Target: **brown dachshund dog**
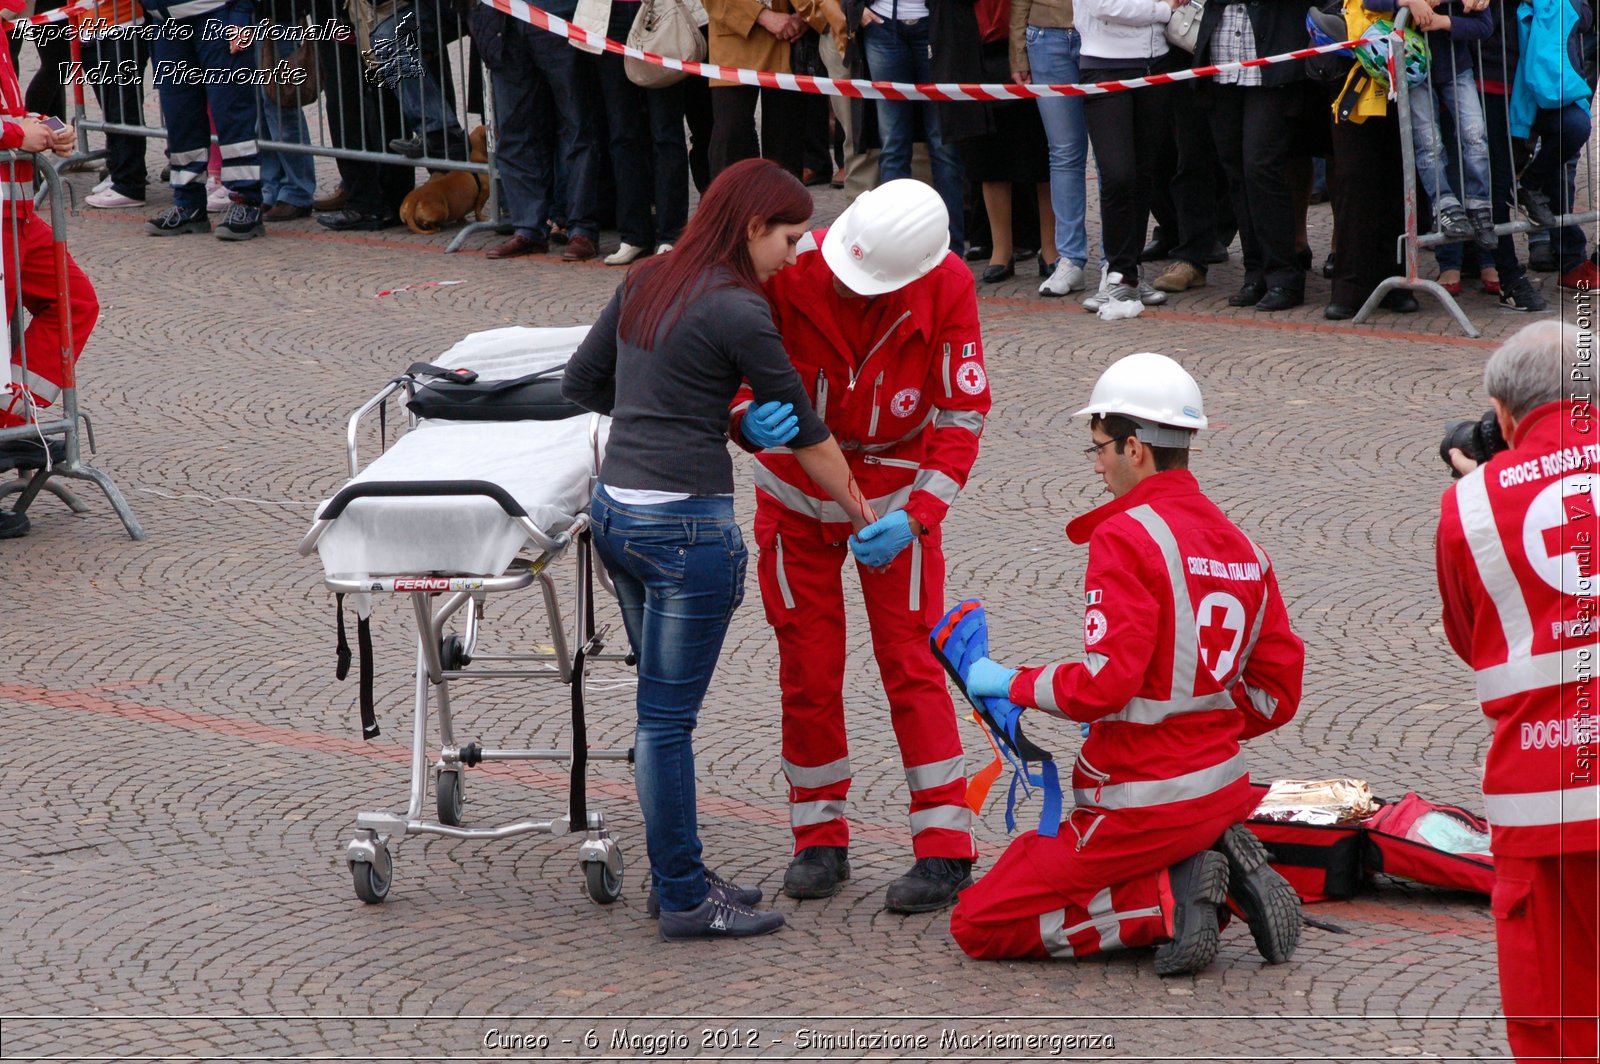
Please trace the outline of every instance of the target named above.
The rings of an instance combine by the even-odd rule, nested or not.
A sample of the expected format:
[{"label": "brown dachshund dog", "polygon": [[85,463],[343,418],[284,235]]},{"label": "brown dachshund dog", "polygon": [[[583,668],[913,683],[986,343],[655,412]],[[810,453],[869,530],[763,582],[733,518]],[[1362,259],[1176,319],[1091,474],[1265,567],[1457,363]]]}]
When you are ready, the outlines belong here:
[{"label": "brown dachshund dog", "polygon": [[[438,232],[444,227],[465,221],[469,212],[476,220],[483,221],[488,192],[488,182],[485,175],[459,170],[431,170],[429,180],[409,193],[400,206],[400,217],[413,232],[426,235]],[[487,129],[481,124],[469,133],[469,159],[475,162],[487,162]]]}]

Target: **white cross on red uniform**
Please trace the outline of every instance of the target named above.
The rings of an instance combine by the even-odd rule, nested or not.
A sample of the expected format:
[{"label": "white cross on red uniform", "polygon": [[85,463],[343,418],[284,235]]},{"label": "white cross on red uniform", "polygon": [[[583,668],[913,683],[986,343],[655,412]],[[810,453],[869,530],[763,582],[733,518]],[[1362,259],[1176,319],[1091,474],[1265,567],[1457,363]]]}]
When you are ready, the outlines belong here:
[{"label": "white cross on red uniform", "polygon": [[[1552,560],[1566,554],[1574,554],[1577,560],[1579,575],[1585,579],[1595,574],[1594,552],[1600,545],[1593,542],[1595,517],[1591,496],[1588,492],[1579,492],[1563,497],[1563,506],[1567,521],[1543,531],[1544,546]],[[1584,544],[1578,534],[1562,535],[1569,528],[1585,521],[1590,523],[1589,544]],[[1564,544],[1564,540],[1571,542],[1570,546]]]},{"label": "white cross on red uniform", "polygon": [[1232,647],[1239,630],[1226,628],[1225,622],[1228,611],[1224,606],[1212,603],[1206,621],[1200,632],[1200,646],[1206,667],[1213,672],[1220,657]]}]

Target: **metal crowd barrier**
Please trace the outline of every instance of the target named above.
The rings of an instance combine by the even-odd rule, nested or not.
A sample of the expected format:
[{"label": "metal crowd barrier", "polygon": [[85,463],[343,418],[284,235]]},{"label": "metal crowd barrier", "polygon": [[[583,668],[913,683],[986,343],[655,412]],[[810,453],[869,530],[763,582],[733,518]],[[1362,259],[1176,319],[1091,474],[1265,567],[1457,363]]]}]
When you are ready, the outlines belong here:
[{"label": "metal crowd barrier", "polygon": [[[91,454],[94,450],[92,421],[79,408],[74,361],[71,345],[72,327],[68,283],[63,184],[54,167],[28,152],[0,151],[0,163],[32,160],[48,194],[49,216],[53,232],[56,302],[62,313],[62,381],[54,419],[49,416],[52,410],[25,400],[22,408],[29,412],[29,423],[0,430],[0,445],[24,440],[40,444],[36,466],[32,457],[15,466],[19,476],[0,486],[0,498],[17,495],[10,508],[24,513],[42,489],[56,495],[75,513],[86,513],[90,508],[59,482],[62,478],[92,482],[102,490],[133,540],[144,539],[143,529],[110,476],[90,466],[84,457],[82,433],[87,431]],[[29,355],[24,337],[24,308],[22,297],[19,226],[15,217],[6,222],[8,255],[0,268],[17,277],[16,295],[5,307],[15,361],[10,369],[20,368],[22,380],[29,380]],[[60,439],[60,448],[51,447],[53,437]]]},{"label": "metal crowd barrier", "polygon": [[[293,13],[295,24],[273,23],[287,30],[305,30],[315,43],[319,89],[315,102],[300,109],[307,136],[257,137],[260,150],[435,170],[463,170],[482,175],[489,183],[484,222],[470,219],[456,232],[446,251],[457,251],[473,233],[500,230],[492,77],[471,52],[466,23],[450,0],[411,0],[396,7],[403,29],[396,45],[361,46],[385,20],[370,21],[359,33],[348,17],[346,0],[278,0],[277,8]],[[79,75],[69,86],[79,148],[63,165],[102,159],[107,150],[90,146],[88,133],[121,134],[166,139],[156,91],[143,91],[151,71],[148,42],[137,39],[138,26],[92,43],[87,65],[73,68],[81,72],[108,61],[111,70],[136,69],[141,72],[140,114],[109,116]],[[400,78],[429,79],[438,88],[465,135],[479,123],[468,121],[473,113],[487,128],[487,161],[474,162],[427,150],[416,158],[390,150],[389,142],[412,133],[399,105],[397,86]],[[70,37],[71,62],[84,65],[84,43],[77,32]],[[257,129],[264,131],[262,92],[256,91]],[[291,39],[274,42],[280,60],[295,45]],[[264,2],[259,9],[264,20],[275,4]],[[80,26],[85,16],[74,14],[69,21]],[[377,4],[379,16],[392,5]],[[255,45],[260,66],[262,42]]]},{"label": "metal crowd barrier", "polygon": [[[1363,324],[1388,292],[1399,290],[1424,292],[1439,300],[1467,336],[1475,338],[1481,334],[1451,294],[1436,281],[1418,277],[1418,250],[1450,242],[1438,233],[1419,234],[1416,164],[1408,94],[1404,85],[1404,72],[1396,66],[1403,62],[1404,50],[1402,34],[1410,19],[1409,10],[1401,7],[1396,11],[1390,56],[1390,84],[1397,86],[1394,94],[1396,119],[1399,124],[1403,170],[1403,193],[1405,227],[1399,239],[1405,274],[1384,279],[1369,296],[1352,321]],[[1503,236],[1574,225],[1592,224],[1600,219],[1600,209],[1580,213],[1572,212],[1559,216],[1554,227],[1540,227],[1529,221],[1512,221],[1495,225],[1495,234]],[[1518,185],[1514,179],[1513,194]]]}]

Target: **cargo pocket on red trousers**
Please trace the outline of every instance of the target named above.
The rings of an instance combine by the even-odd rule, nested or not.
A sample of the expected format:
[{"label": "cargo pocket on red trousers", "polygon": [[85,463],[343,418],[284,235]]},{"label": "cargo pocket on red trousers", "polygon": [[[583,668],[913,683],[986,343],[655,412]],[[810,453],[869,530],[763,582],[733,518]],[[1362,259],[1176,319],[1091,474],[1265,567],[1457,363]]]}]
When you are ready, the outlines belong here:
[{"label": "cargo pocket on red trousers", "polygon": [[[1545,966],[1549,948],[1538,941],[1537,910],[1532,876],[1499,871],[1492,890],[1491,909],[1495,922],[1503,1012],[1509,1020],[1550,1015],[1555,1004],[1546,995]],[[1539,1023],[1538,1019],[1525,1019],[1524,1022]]]},{"label": "cargo pocket on red trousers", "polygon": [[758,581],[761,591],[764,611],[769,624],[776,628],[793,621],[795,601],[783,550],[783,538],[775,523],[768,525],[758,520],[755,530],[758,553]]}]

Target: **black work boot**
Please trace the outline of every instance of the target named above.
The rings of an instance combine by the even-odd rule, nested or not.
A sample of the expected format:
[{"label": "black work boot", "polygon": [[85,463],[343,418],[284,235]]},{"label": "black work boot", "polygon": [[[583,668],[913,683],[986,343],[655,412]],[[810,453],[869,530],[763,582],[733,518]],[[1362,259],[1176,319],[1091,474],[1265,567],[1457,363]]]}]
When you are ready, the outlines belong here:
[{"label": "black work boot", "polygon": [[[724,879],[707,867],[704,872],[709,889],[744,906],[754,906],[763,900],[763,892],[758,888],[749,888],[740,886]],[[653,920],[660,916],[660,901],[651,876],[651,885],[647,898],[647,916]]]},{"label": "black work boot", "polygon": [[959,892],[972,885],[971,869],[973,862],[969,859],[927,857],[917,859],[911,870],[891,883],[887,889],[885,904],[890,911],[905,913],[919,913],[940,910],[953,904]]},{"label": "black work boot", "polygon": [[1156,949],[1155,970],[1160,975],[1186,974],[1200,971],[1213,961],[1218,951],[1220,933],[1218,911],[1226,899],[1229,866],[1226,857],[1208,849],[1172,866],[1169,872],[1174,903],[1172,940]]},{"label": "black work boot", "polygon": [[1228,892],[1238,905],[1249,925],[1259,953],[1270,963],[1277,964],[1289,961],[1298,943],[1302,919],[1300,899],[1290,884],[1268,864],[1268,854],[1261,842],[1243,824],[1234,824],[1211,848],[1226,858],[1229,870]]},{"label": "black work boot", "polygon": [[25,514],[7,510],[0,510],[0,539],[20,538],[29,532],[31,525],[30,520]]},{"label": "black work boot", "polygon": [[810,846],[798,851],[785,872],[783,891],[788,897],[804,900],[830,897],[838,892],[843,881],[851,877],[846,847],[833,846]]}]

